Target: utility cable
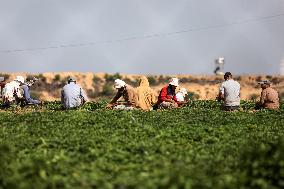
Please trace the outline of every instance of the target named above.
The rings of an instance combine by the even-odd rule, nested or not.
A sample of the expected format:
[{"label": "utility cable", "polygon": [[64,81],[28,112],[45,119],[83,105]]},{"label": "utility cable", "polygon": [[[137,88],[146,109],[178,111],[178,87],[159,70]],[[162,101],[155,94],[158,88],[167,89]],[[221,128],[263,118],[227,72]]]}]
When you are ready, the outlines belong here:
[{"label": "utility cable", "polygon": [[36,51],[49,50],[53,49],[68,48],[74,48],[104,44],[118,43],[126,41],[138,40],[143,39],[155,38],[167,36],[176,35],[197,31],[204,31],[209,30],[226,27],[230,26],[243,24],[262,21],[284,16],[284,12],[279,14],[269,16],[254,18],[240,21],[230,22],[232,23],[214,25],[203,27],[189,28],[189,29],[171,32],[161,33],[157,33],[145,35],[129,37],[118,39],[111,40],[97,41],[84,43],[64,44],[52,46],[34,48],[16,49],[12,49],[0,50],[0,53],[14,53],[19,52]]}]

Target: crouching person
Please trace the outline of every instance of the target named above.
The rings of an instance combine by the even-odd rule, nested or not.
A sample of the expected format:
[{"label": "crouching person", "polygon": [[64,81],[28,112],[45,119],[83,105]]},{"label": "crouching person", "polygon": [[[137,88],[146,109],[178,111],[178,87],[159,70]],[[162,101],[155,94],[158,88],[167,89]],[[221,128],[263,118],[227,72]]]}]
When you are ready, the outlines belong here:
[{"label": "crouching person", "polygon": [[66,84],[63,88],[61,92],[61,102],[63,106],[65,109],[76,108],[81,106],[85,103],[88,102],[88,98],[85,93],[83,89],[77,84],[76,83],[76,79],[71,77],[71,78],[68,79],[68,84]]},{"label": "crouching person", "polygon": [[262,109],[270,109],[275,110],[279,109],[279,96],[277,91],[271,87],[271,82],[269,81],[263,81],[257,83],[260,84],[262,89],[260,100],[256,105],[255,109],[257,110]]},{"label": "crouching person", "polygon": [[136,88],[137,93],[138,97],[138,105],[140,109],[147,111],[152,110],[152,106],[156,103],[156,96],[154,90],[149,87],[149,83],[148,79],[144,76],[141,76],[140,78],[139,87]]},{"label": "crouching person", "polygon": [[185,88],[181,88],[176,95],[177,102],[180,108],[181,107],[185,105],[188,104],[188,100],[185,99],[188,93],[186,89]]},{"label": "crouching person", "polygon": [[16,79],[6,84],[3,90],[3,97],[2,95],[3,101],[3,107],[7,108],[11,105],[14,104],[18,104],[23,98],[22,90],[21,90],[20,86],[24,84],[25,80],[24,77],[20,76],[17,76]]},{"label": "crouching person", "polygon": [[[136,108],[138,103],[137,102],[137,94],[134,88],[123,81],[119,79],[116,79],[115,82],[114,87],[116,88],[117,92],[117,93],[113,99],[107,106],[107,108],[119,109],[124,110],[132,110]],[[123,97],[124,98],[124,102],[122,103],[118,103],[118,100],[121,98],[119,97]]]},{"label": "crouching person", "polygon": [[30,94],[30,87],[35,84],[36,80],[37,81],[39,80],[36,78],[29,78],[25,81],[27,82],[22,85],[21,84],[21,88],[23,91],[23,95],[24,99],[23,100],[26,106],[27,105],[37,105],[41,104],[41,101],[37,100],[32,98]]},{"label": "crouching person", "polygon": [[160,92],[158,99],[158,102],[155,104],[154,109],[167,109],[178,108],[178,102],[176,96],[176,89],[179,85],[179,80],[176,78],[172,78],[170,81],[169,85],[164,87]]}]

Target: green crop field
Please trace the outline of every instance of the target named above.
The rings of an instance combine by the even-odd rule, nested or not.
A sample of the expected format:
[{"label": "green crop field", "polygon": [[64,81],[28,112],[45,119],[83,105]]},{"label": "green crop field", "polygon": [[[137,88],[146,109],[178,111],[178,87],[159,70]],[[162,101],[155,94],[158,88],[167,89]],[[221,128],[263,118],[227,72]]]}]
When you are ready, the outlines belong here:
[{"label": "green crop field", "polygon": [[210,101],[195,101],[189,107],[167,111],[153,111],[149,112],[135,111],[114,111],[104,109],[104,103],[90,103],[80,109],[67,111],[61,111],[59,103],[46,103],[43,108],[22,108],[14,107],[0,112],[0,188],[25,188],[29,189],[54,188],[166,188],[258,188],[269,189],[284,188],[284,109],[283,104],[280,111],[271,111],[265,110],[254,113],[250,112],[253,106],[251,102],[242,102],[242,111],[229,113],[220,111],[218,102]]}]

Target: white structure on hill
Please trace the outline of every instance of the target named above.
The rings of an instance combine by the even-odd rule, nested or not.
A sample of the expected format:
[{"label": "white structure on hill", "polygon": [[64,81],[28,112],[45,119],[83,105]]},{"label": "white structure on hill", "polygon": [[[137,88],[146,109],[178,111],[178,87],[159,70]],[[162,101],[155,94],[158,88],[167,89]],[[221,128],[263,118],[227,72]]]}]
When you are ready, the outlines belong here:
[{"label": "white structure on hill", "polygon": [[216,67],[214,71],[215,74],[218,75],[224,75],[224,70],[225,58],[223,57],[219,57],[219,58],[215,60],[215,63]]}]

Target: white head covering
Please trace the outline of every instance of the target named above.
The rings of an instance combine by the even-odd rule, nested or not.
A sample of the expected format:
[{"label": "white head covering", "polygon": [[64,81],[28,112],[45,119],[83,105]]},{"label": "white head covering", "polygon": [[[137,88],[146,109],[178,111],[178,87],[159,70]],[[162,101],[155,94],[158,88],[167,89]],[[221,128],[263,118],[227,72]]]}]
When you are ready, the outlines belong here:
[{"label": "white head covering", "polygon": [[171,79],[169,84],[177,87],[179,86],[179,82],[178,78],[173,78]]},{"label": "white head covering", "polygon": [[125,86],[126,84],[123,80],[117,79],[115,81],[114,87],[117,89],[119,89]]},{"label": "white head covering", "polygon": [[178,91],[184,96],[188,94],[188,93],[186,89],[185,88],[182,88]]},{"label": "white head covering", "polygon": [[76,82],[76,78],[74,77],[69,77],[68,80],[68,82]]},{"label": "white head covering", "polygon": [[16,79],[13,81],[19,81],[17,82],[24,83],[25,81],[25,80],[23,76],[16,76]]}]

